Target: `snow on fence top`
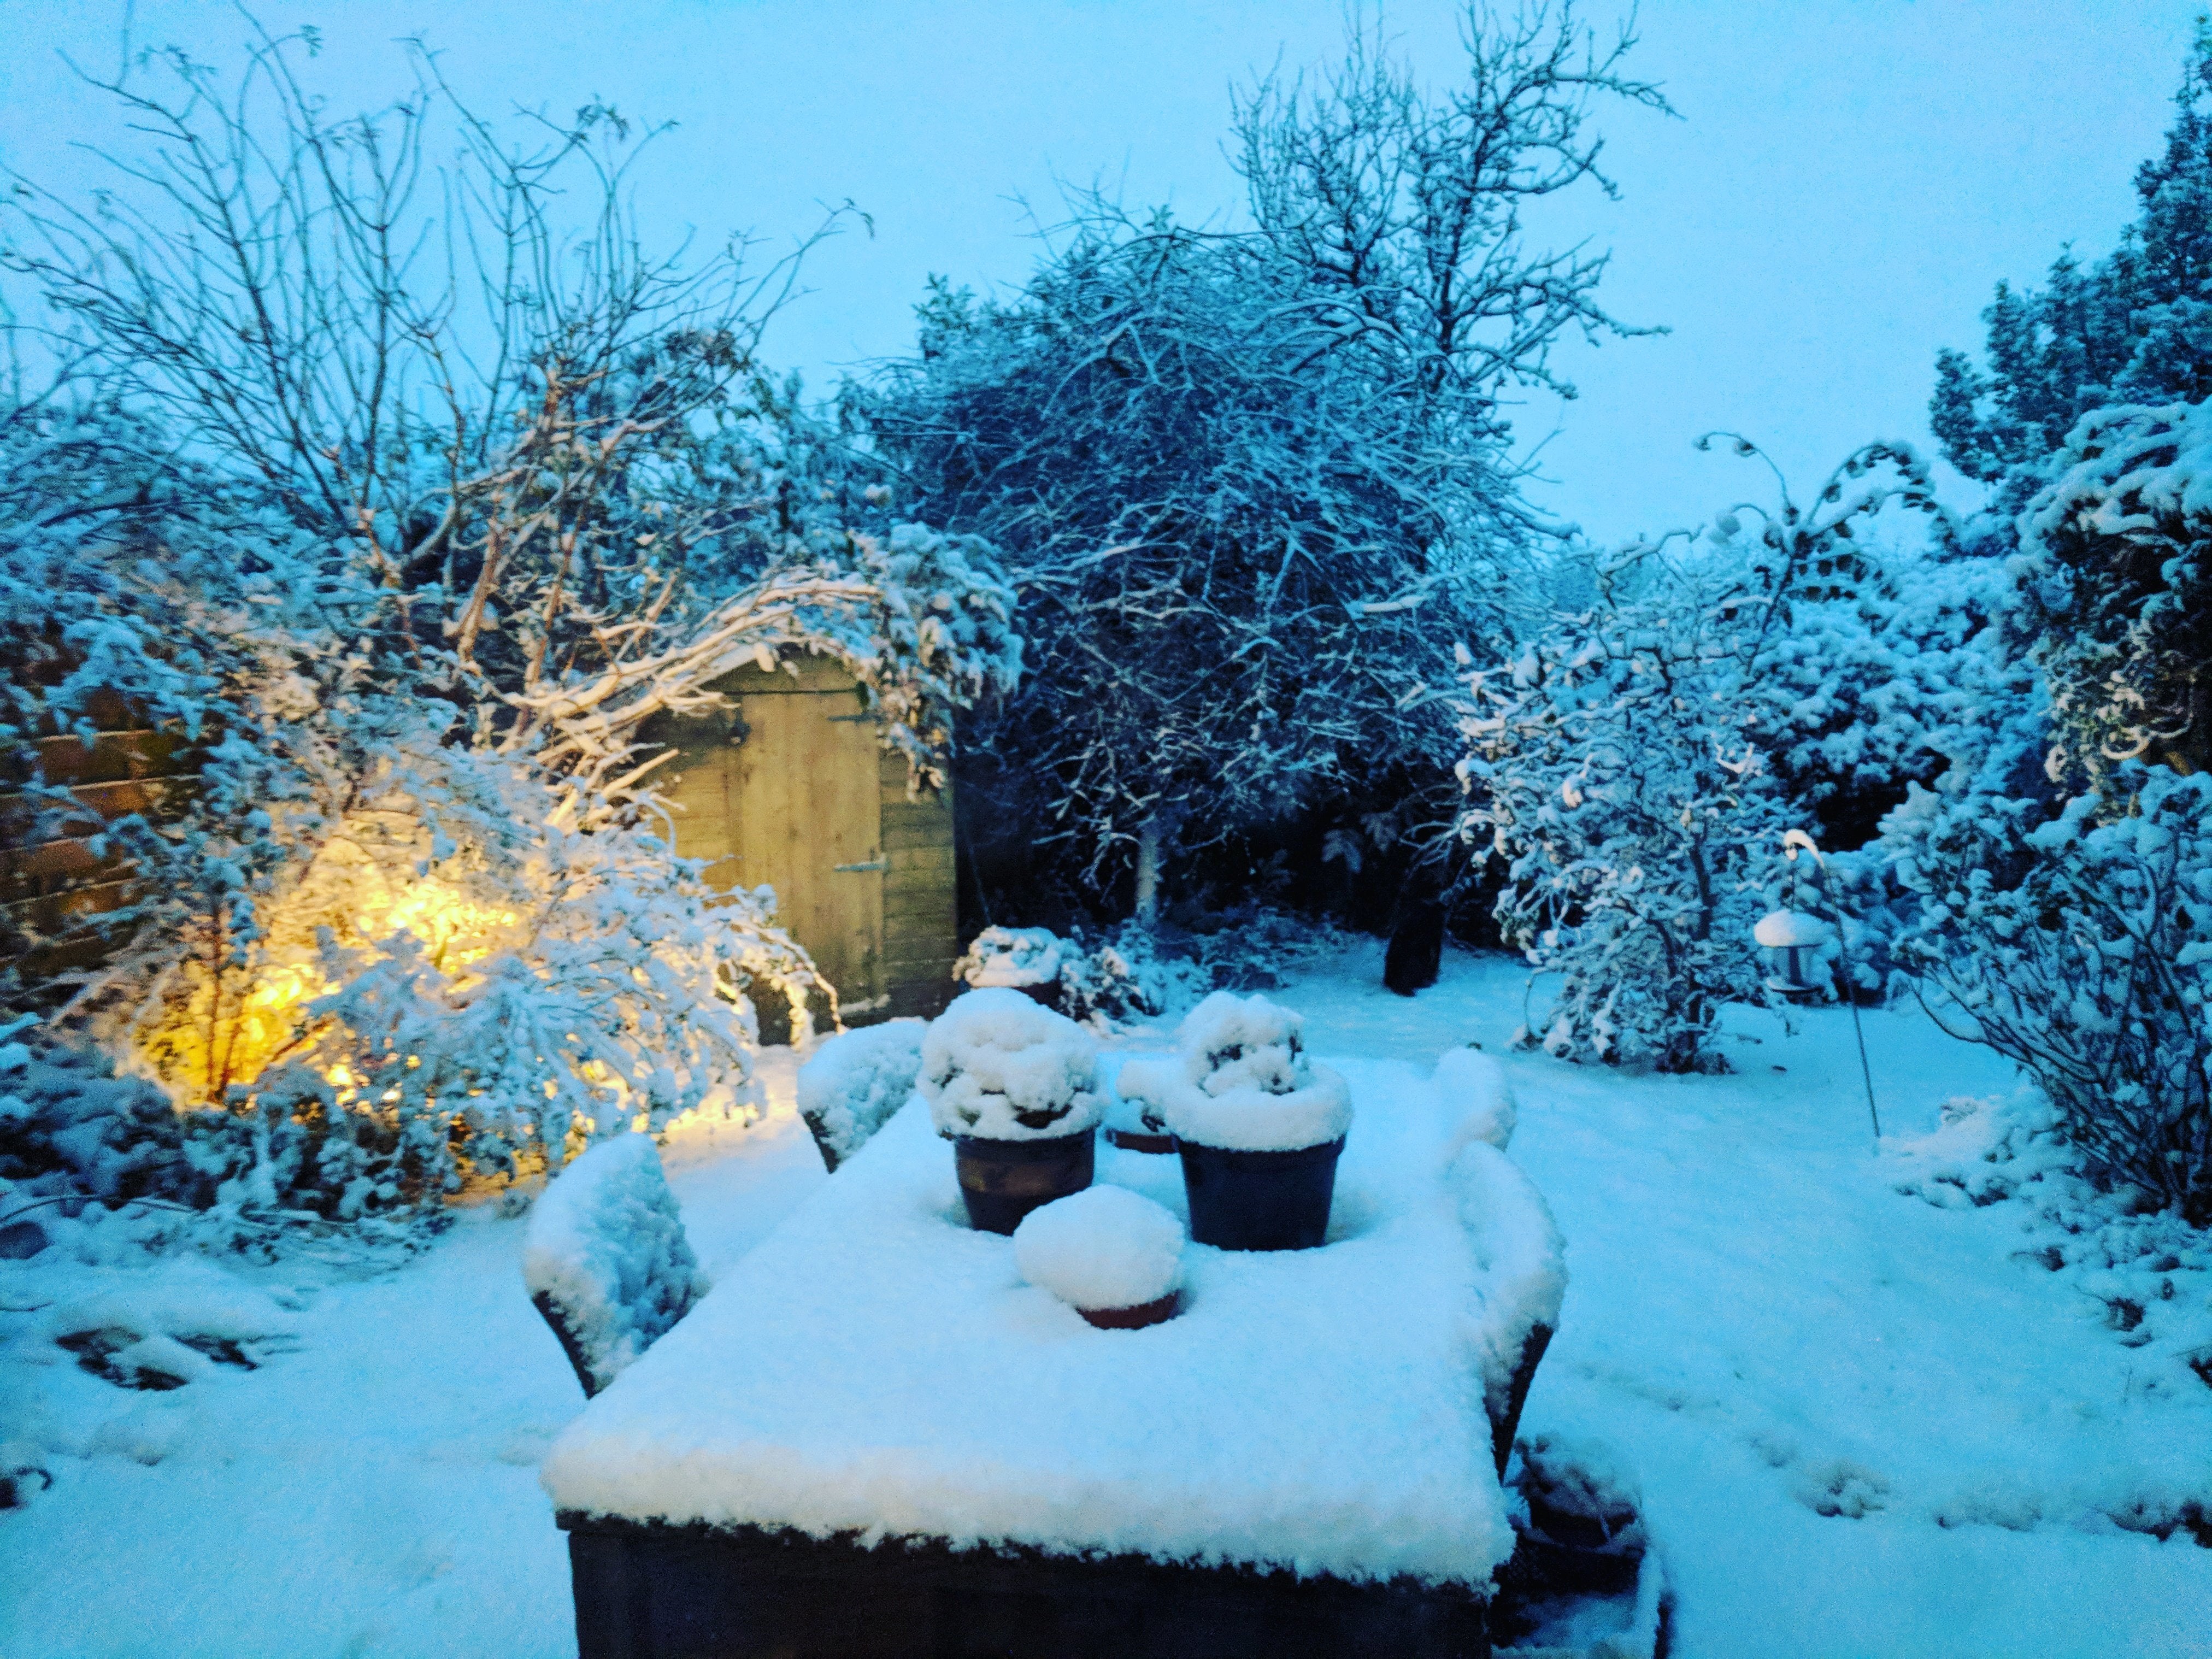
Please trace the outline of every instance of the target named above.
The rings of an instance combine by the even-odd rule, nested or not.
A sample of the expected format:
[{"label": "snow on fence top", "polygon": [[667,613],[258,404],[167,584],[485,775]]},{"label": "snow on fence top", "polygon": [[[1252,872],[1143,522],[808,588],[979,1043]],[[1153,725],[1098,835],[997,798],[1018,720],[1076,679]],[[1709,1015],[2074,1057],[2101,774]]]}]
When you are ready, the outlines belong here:
[{"label": "snow on fence top", "polygon": [[1327,1067],[1315,1066],[1303,1051],[1303,1018],[1255,994],[1245,999],[1224,990],[1207,996],[1186,1018],[1178,1031],[1183,1082],[1162,1103],[1162,1115],[1176,1136],[1200,1145],[1239,1151],[1292,1151],[1326,1144],[1345,1134],[1352,1121],[1352,1104],[1343,1079]]},{"label": "snow on fence top", "polygon": [[626,1133],[583,1152],[551,1182],[532,1211],[524,1248],[523,1274],[531,1294],[554,1304],[580,1353],[578,1368],[592,1371],[593,1389],[604,1389],[685,1315],[706,1288],[651,1137]]},{"label": "snow on fence top", "polygon": [[[1014,1241],[962,1226],[952,1154],[911,1103],[556,1442],[542,1472],[559,1510],[643,1521],[793,1528],[818,1537],[938,1538],[959,1547],[1026,1546],[1056,1553],[1127,1553],[1206,1564],[1249,1564],[1376,1582],[1402,1575],[1487,1591],[1492,1571],[1513,1547],[1483,1402],[1504,1395],[1530,1327],[1556,1319],[1563,1280],[1558,1235],[1540,1197],[1502,1153],[1478,1140],[1449,1158],[1467,1111],[1402,1063],[1346,1062],[1350,1084],[1366,1104],[1340,1161],[1331,1241],[1321,1249],[1262,1253],[1184,1248],[1182,1315],[1143,1331],[1095,1331],[1074,1309],[1020,1279]],[[1140,1193],[1182,1218],[1185,1201],[1173,1161],[1103,1148],[1098,1179]]]},{"label": "snow on fence top", "polygon": [[912,1095],[919,1069],[926,1022],[910,1018],[847,1031],[826,1040],[798,1071],[797,1089],[799,1109],[831,1172],[852,1155]]},{"label": "snow on fence top", "polygon": [[1096,1126],[1104,1104],[1096,1083],[1096,1042],[1080,1026],[1010,988],[976,988],[960,996],[929,1026],[922,1042],[919,1086],[939,1129],[945,1133],[1003,1140],[1035,1139],[1075,1133]]}]

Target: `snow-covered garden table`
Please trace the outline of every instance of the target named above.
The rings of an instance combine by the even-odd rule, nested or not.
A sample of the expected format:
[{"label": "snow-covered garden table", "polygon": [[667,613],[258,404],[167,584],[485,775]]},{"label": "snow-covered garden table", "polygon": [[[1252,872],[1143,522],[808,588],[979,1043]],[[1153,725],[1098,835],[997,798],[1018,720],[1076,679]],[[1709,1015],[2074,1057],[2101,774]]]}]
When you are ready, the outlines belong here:
[{"label": "snow-covered garden table", "polygon": [[[1481,1654],[1491,1574],[1514,1547],[1494,1460],[1559,1307],[1560,1243],[1540,1197],[1502,1152],[1467,1133],[1468,1108],[1408,1066],[1342,1061],[1358,1112],[1341,1163],[1328,1243],[1318,1249],[1260,1255],[1188,1248],[1182,1315],[1146,1330],[1102,1331],[1017,1274],[1011,1240],[965,1227],[949,1148],[912,1101],[782,1227],[735,1267],[687,1318],[589,1405],[550,1452],[543,1477],[569,1535],[582,1659],[635,1655],[973,1654],[1106,1655]],[[1100,1148],[1098,1176],[1184,1209],[1176,1160]]]}]

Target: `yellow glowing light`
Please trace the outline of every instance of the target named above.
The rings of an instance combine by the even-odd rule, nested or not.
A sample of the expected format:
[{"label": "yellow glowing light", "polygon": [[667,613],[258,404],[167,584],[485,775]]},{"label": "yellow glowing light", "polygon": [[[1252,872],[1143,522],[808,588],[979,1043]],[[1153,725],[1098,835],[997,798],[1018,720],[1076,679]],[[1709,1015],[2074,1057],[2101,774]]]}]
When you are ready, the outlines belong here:
[{"label": "yellow glowing light", "polygon": [[[404,933],[419,941],[434,967],[451,975],[489,955],[520,918],[514,910],[471,899],[457,888],[434,878],[420,878],[394,884],[373,870],[354,872],[350,900],[333,922],[331,895],[309,883],[270,916],[268,939],[300,940],[286,952],[293,960],[264,962],[241,994],[223,978],[198,990],[151,1039],[150,1047],[167,1061],[163,1068],[204,1097],[219,1097],[226,1087],[249,1083],[303,1042],[305,1009],[336,988],[314,963],[302,961],[319,927],[333,927],[345,942],[380,956],[378,946]],[[326,1069],[325,1079],[348,1096],[367,1081],[342,1063]]]}]

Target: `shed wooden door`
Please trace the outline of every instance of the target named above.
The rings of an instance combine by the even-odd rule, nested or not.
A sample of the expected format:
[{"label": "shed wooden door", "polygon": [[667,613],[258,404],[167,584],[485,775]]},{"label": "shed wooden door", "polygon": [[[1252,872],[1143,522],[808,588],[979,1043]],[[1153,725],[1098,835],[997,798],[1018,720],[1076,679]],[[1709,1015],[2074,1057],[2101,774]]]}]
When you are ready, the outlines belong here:
[{"label": "shed wooden door", "polygon": [[867,1013],[882,997],[884,884],[877,734],[861,693],[847,678],[746,675],[726,738],[707,748],[684,743],[672,795],[678,851],[710,860],[707,878],[718,887],[770,885],[777,897],[777,921],[806,947],[849,1012]]},{"label": "shed wooden door", "polygon": [[866,1012],[880,997],[884,886],[875,726],[860,690],[805,690],[748,692],[738,702],[744,735],[724,769],[737,867],[733,879],[747,887],[769,884],[778,895],[778,921],[804,942],[851,1012]]},{"label": "shed wooden door", "polygon": [[844,671],[822,658],[801,658],[768,672],[749,667],[724,677],[714,688],[733,701],[729,714],[667,723],[651,738],[676,749],[665,786],[678,853],[708,861],[707,878],[718,887],[770,885],[778,896],[778,921],[805,947],[836,991],[848,1022],[939,1012],[952,988],[949,973],[958,951],[951,799],[949,791],[910,792],[904,758],[882,747],[862,691]]}]

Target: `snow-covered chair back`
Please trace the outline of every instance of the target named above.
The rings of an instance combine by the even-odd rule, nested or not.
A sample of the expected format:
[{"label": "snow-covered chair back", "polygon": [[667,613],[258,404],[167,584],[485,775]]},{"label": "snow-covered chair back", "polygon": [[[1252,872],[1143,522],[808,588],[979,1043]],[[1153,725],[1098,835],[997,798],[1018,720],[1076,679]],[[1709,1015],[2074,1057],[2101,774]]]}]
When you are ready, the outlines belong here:
[{"label": "snow-covered chair back", "polygon": [[588,1397],[597,1394],[688,1312],[705,1287],[652,1138],[635,1133],[622,1134],[586,1150],[554,1179],[532,1210],[526,1240],[522,1269],[533,1303],[553,1330]]},{"label": "snow-covered chair back", "polygon": [[1475,1291],[1485,1310],[1472,1354],[1481,1382],[1498,1474],[1504,1474],[1535,1370],[1557,1328],[1566,1284],[1564,1242],[1545,1200],[1523,1172],[1487,1139],[1472,1137],[1459,1147],[1446,1172],[1477,1249]]},{"label": "snow-covered chair back", "polygon": [[833,1172],[849,1158],[912,1096],[921,1063],[921,1046],[927,1024],[922,1019],[905,1018],[844,1032],[828,1039],[799,1069],[796,1083],[799,1109],[828,1170]]}]

